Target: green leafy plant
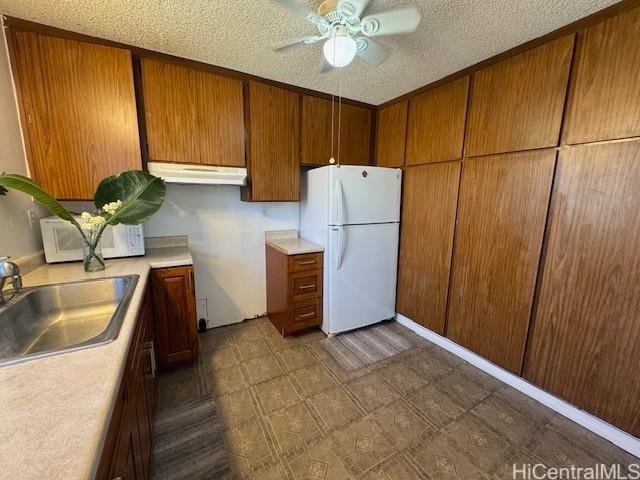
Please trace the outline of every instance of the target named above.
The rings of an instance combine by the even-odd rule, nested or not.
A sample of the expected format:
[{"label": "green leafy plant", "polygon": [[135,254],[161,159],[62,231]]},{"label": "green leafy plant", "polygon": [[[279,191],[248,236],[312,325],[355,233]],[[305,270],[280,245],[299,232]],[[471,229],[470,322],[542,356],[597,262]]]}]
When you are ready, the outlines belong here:
[{"label": "green leafy plant", "polygon": [[104,261],[95,251],[106,226],[120,224],[135,225],[144,222],[159,210],[164,201],[167,187],[162,179],[141,171],[127,171],[104,179],[99,184],[94,197],[95,213],[82,212],[82,224],[61,204],[28,177],[14,174],[0,174],[0,194],[6,194],[7,189],[18,190],[30,196],[60,218],[68,221],[78,229],[87,247],[88,252],[85,256],[85,270],[90,264],[96,262],[104,269]]}]

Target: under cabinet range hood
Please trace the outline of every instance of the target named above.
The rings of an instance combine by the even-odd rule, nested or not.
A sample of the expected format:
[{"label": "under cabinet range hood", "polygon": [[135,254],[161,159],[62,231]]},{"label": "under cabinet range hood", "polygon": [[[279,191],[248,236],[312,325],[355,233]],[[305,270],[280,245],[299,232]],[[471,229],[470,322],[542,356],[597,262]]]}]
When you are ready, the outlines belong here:
[{"label": "under cabinet range hood", "polygon": [[154,162],[148,162],[147,167],[150,174],[161,178],[168,183],[215,185],[235,185],[242,186],[246,185],[247,173],[246,168],[232,167],[224,167]]}]

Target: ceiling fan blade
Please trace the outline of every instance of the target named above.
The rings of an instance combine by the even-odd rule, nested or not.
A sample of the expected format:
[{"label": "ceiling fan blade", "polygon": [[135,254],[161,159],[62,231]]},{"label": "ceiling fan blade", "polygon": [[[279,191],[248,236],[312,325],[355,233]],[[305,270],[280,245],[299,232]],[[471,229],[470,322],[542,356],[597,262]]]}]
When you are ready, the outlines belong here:
[{"label": "ceiling fan blade", "polygon": [[326,24],[326,20],[321,16],[319,15],[309,7],[300,3],[295,0],[273,0],[291,12],[306,19],[312,23],[317,24]]},{"label": "ceiling fan blade", "polygon": [[361,37],[356,40],[358,50],[357,51],[358,56],[368,63],[375,65],[381,64],[387,58],[387,49],[378,43],[366,38]]},{"label": "ceiling fan blade", "polygon": [[337,10],[343,14],[348,17],[361,17],[362,13],[366,10],[371,0],[340,0],[337,5]]},{"label": "ceiling fan blade", "polygon": [[323,38],[319,36],[308,36],[304,37],[272,43],[270,46],[272,50],[277,51],[287,49],[292,47],[315,43]]},{"label": "ceiling fan blade", "polygon": [[415,31],[421,20],[421,15],[415,7],[404,8],[396,9],[369,15],[363,18],[361,22],[361,32],[365,35],[371,37],[385,35],[410,33]]}]

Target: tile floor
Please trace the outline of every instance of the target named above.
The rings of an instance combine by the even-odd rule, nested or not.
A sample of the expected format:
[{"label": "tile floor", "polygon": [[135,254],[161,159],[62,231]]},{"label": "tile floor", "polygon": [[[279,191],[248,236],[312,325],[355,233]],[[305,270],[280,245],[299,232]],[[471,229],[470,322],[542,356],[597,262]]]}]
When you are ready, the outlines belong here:
[{"label": "tile floor", "polygon": [[544,464],[551,466],[588,466],[598,463],[637,463],[638,459],[495,379],[396,323],[391,326],[417,346],[392,358],[352,372],[345,371],[316,343],[324,338],[323,332],[315,331],[296,337],[282,338],[265,317],[235,325],[211,330],[200,336],[201,357],[196,365],[167,372],[160,377],[159,406],[161,410],[198,396],[208,389],[216,397],[217,407],[225,425],[225,440],[234,478],[315,480],[368,479],[512,479],[512,463]]}]

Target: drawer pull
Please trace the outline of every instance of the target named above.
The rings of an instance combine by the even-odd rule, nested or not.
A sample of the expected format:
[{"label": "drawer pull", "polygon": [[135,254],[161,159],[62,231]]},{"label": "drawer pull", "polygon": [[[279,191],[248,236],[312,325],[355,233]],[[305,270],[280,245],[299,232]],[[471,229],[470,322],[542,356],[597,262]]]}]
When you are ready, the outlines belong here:
[{"label": "drawer pull", "polygon": [[316,284],[308,284],[310,285],[306,285],[298,286],[299,291],[300,290],[304,290],[309,289],[316,288]]},{"label": "drawer pull", "polygon": [[309,312],[311,313],[307,313],[298,315],[299,320],[300,319],[304,319],[313,317],[316,315],[315,312]]},{"label": "drawer pull", "polygon": [[309,265],[314,264],[317,262],[314,260],[300,260],[296,262],[300,265]]}]

